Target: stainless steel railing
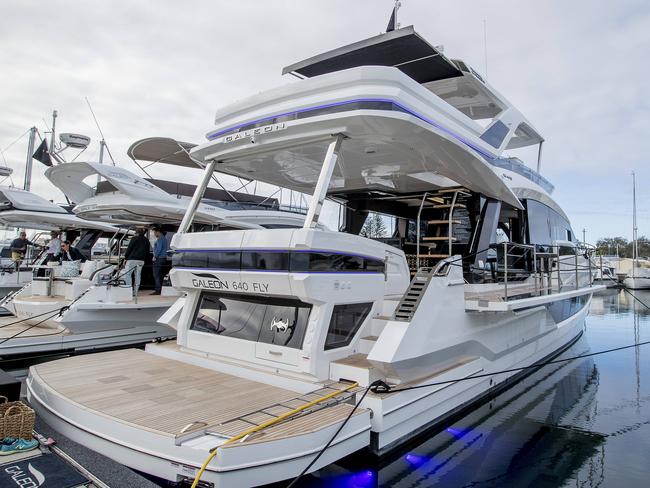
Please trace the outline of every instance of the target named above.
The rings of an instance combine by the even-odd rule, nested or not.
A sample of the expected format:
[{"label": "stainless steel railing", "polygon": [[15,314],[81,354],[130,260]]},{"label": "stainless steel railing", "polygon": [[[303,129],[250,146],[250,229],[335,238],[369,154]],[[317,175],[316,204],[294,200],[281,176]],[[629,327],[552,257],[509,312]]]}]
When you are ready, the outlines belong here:
[{"label": "stainless steel railing", "polygon": [[[514,269],[510,267],[510,258],[519,259],[526,263],[526,271],[532,273],[535,295],[557,293],[564,290],[569,275],[573,275],[575,280],[574,289],[584,288],[593,286],[593,269],[591,256],[595,250],[593,247],[582,243],[578,245],[563,245],[559,244],[540,247],[540,246],[507,242],[496,245],[497,249],[501,246],[503,262],[502,278],[499,280],[499,273],[495,272],[498,281],[503,281],[504,291],[504,297],[506,301],[513,296],[509,288],[514,288]],[[581,287],[581,274],[586,274],[585,284]],[[581,255],[586,260],[585,264],[580,263]],[[557,287],[552,283],[557,279]],[[532,265],[527,264],[532,259]]]}]

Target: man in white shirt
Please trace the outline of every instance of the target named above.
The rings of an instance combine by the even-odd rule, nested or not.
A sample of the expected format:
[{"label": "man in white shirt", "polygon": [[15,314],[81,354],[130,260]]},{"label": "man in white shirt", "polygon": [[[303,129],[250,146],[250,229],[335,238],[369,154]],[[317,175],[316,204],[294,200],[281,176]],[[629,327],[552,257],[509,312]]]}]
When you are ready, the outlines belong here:
[{"label": "man in white shirt", "polygon": [[59,232],[55,231],[51,231],[51,239],[48,244],[47,257],[47,261],[54,261],[60,259],[61,249],[61,241],[59,237]]}]

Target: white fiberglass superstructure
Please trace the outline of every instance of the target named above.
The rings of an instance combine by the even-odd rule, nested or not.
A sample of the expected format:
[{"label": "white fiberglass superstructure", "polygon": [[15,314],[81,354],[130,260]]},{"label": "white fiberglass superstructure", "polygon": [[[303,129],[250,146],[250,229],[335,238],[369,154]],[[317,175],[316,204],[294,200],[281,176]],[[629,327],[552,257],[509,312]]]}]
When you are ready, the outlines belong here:
[{"label": "white fiberglass superstructure", "polygon": [[[591,261],[577,243],[567,217],[551,196],[552,185],[517,159],[503,157],[503,151],[543,143],[543,139],[519,111],[462,61],[449,60],[408,27],[329,52],[284,69],[306,79],[252,96],[219,111],[207,142],[191,150],[191,156],[205,165],[204,177],[172,242],[174,252],[173,285],[187,295],[161,319],[177,327],[177,344],[148,345],[145,352],[131,351],[85,359],[92,370],[88,395],[71,392],[73,377],[55,376],[66,364],[71,372],[81,364],[76,358],[32,368],[27,384],[30,400],[47,421],[72,438],[134,468],[173,481],[194,477],[205,458],[218,446],[218,455],[207,464],[201,478],[217,486],[251,486],[293,477],[302,471],[345,421],[341,430],[311,471],[364,447],[381,454],[427,428],[436,427],[526,373],[489,373],[532,365],[560,352],[580,336],[593,291]],[[214,170],[312,194],[307,216],[301,229],[250,229],[187,233]],[[118,409],[91,396],[94,387],[105,391],[107,377],[121,376],[114,388],[139,392],[139,401],[161,393],[136,389],[156,381],[154,373],[130,373],[131,364],[178,372],[187,385],[178,385],[165,407]],[[358,235],[369,211],[394,217],[396,230],[391,237],[371,239]],[[324,231],[318,224],[326,197],[344,205],[343,232]],[[348,403],[361,400],[361,392],[379,380],[389,387],[390,393],[374,390],[365,395],[357,411]],[[400,392],[400,386],[437,385]],[[180,408],[192,396],[192,411]]]},{"label": "white fiberglass superstructure", "polygon": [[[167,284],[163,285],[159,295],[151,295],[151,287],[144,284],[153,284],[152,266],[149,260],[145,261],[142,284],[139,290],[134,290],[120,265],[121,252],[129,241],[125,231],[111,242],[112,253],[100,279],[54,279],[47,287],[36,290],[28,287],[8,299],[6,305],[18,318],[40,320],[47,311],[62,310],[50,323],[69,330],[97,329],[98,325],[120,329],[139,327],[156,334],[154,338],[169,338],[174,336],[174,330],[156,321],[183,294]],[[73,209],[78,221],[85,222],[89,219],[128,227],[157,226],[171,233],[175,231],[189,202],[189,198],[170,195],[150,181],[139,177],[125,169],[96,163],[64,163],[47,170],[46,175],[70,200],[78,202]],[[265,228],[261,225],[289,225],[299,228],[305,216],[266,210],[229,211],[213,205],[201,204],[195,225],[202,229],[235,228]],[[102,178],[95,188],[85,181]],[[259,200],[263,198],[238,195]]]},{"label": "white fiberglass superstructure", "polygon": [[[83,239],[84,247],[83,252],[90,254],[92,247],[102,233],[114,233],[118,229],[106,224],[98,224],[81,219],[73,214],[70,210],[45,199],[31,192],[11,187],[0,187],[0,194],[2,201],[0,209],[0,224],[9,228],[37,230],[42,232],[53,231],[64,232],[68,231],[70,240]],[[42,266],[47,256],[44,248],[37,248],[33,246],[28,246],[25,258],[18,266],[13,262],[5,263],[0,271],[0,295],[4,296],[9,292],[18,290],[32,281],[34,267]],[[30,242],[37,241],[41,237],[40,233],[30,237]],[[8,246],[8,259],[12,255]]]}]

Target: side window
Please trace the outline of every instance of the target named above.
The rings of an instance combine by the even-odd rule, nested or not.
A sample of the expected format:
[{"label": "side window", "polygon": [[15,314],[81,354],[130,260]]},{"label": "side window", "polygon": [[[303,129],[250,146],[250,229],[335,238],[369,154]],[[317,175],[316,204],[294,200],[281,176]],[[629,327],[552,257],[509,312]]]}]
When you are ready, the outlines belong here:
[{"label": "side window", "polygon": [[266,308],[265,304],[228,299],[214,294],[203,294],[196,316],[191,328],[193,330],[254,341],[258,340],[260,325],[263,319]]},{"label": "side window", "polygon": [[242,298],[214,293],[205,292],[201,297],[199,306],[190,330],[252,341],[279,345],[298,349],[301,348],[311,309],[311,305],[298,300],[261,297]]},{"label": "side window", "polygon": [[549,207],[535,200],[528,199],[526,203],[528,222],[529,244],[542,244],[546,245],[551,244],[555,240],[566,240],[573,241],[574,237],[570,224],[565,218]]},{"label": "side window", "polygon": [[500,147],[504,139],[508,135],[509,131],[508,127],[502,122],[498,120],[483,133],[480,138],[492,146],[496,148]]},{"label": "side window", "polygon": [[363,303],[357,304],[335,305],[333,311],[328,330],[324,349],[327,350],[348,346],[363,323],[372,308],[372,303]]}]

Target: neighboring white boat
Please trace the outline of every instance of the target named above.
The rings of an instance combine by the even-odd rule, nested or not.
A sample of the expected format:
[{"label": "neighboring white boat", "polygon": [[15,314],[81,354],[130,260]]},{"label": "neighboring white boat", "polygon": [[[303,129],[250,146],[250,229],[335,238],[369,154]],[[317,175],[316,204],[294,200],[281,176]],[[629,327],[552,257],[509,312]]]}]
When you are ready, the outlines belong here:
[{"label": "neighboring white boat", "polygon": [[[592,285],[588,259],[578,250],[568,218],[551,196],[551,183],[518,160],[501,157],[504,150],[541,144],[544,140],[522,114],[463,61],[450,60],[407,27],[317,56],[285,69],[307,79],[249,97],[219,111],[207,142],[191,150],[192,157],[205,165],[205,171],[172,244],[174,251],[173,286],[185,294],[160,320],[177,328],[177,343],[148,344],[145,351],[129,350],[74,357],[31,367],[27,385],[28,399],[43,419],[64,435],[134,469],[174,482],[195,478],[205,461],[201,479],[218,487],[253,486],[295,477],[342,428],[310,472],[365,447],[380,455],[429,427],[437,427],[533,370],[511,371],[555,356],[580,337],[592,294],[605,287]],[[200,199],[215,170],[313,194],[305,222],[300,229],[254,229],[186,233],[195,218],[200,218]],[[385,240],[358,236],[369,210],[395,217],[395,235]],[[317,227],[326,196],[345,204],[343,233]],[[352,404],[378,379],[390,386],[391,392],[370,391],[354,412]],[[401,386],[437,385],[400,392]]]},{"label": "neighboring white boat", "polygon": [[[82,273],[78,277],[60,276],[61,267],[50,268],[48,277],[38,278],[3,302],[3,306],[24,322],[23,327],[35,324],[67,332],[68,349],[77,337],[84,337],[85,344],[89,343],[88,332],[92,332],[95,346],[135,344],[155,339],[167,339],[175,337],[175,330],[156,321],[183,294],[170,286],[163,286],[160,295],[151,295],[151,290],[143,287],[135,293],[118,266],[119,249],[124,249],[127,239],[113,239],[112,247],[118,248],[110,261],[96,260],[84,262]],[[95,163],[66,163],[50,168],[45,175],[72,200],[81,202],[73,208],[77,221],[90,225],[88,218],[106,223],[101,225],[111,228],[107,223],[138,225],[166,225],[167,230],[174,231],[190,201],[170,195],[153,184],[123,169]],[[290,224],[300,228],[305,216],[282,212],[262,210],[229,211],[210,205],[201,204],[197,224],[214,228],[263,228],[267,226]],[[18,355],[28,348],[32,352],[33,343],[23,336],[0,345],[0,356]],[[103,179],[98,190],[84,183],[88,178],[100,175]],[[144,266],[143,282],[152,281],[151,267]],[[52,317],[46,316],[53,311]]]},{"label": "neighboring white boat", "polygon": [[596,274],[594,279],[594,283],[605,285],[606,287],[611,288],[621,286],[622,283],[619,277],[622,267],[622,261],[618,256],[596,255],[592,257],[593,268],[596,269]]},{"label": "neighboring white boat", "polygon": [[623,281],[625,287],[631,289],[650,289],[650,268],[646,267],[640,265],[640,259],[638,253],[638,233],[637,226],[636,203],[636,192],[635,173],[632,171],[633,185],[633,243],[632,247],[633,253],[631,270]]},{"label": "neighboring white boat", "polygon": [[[69,237],[73,240],[79,236],[79,240],[83,242],[85,247],[81,251],[89,254],[92,247],[103,232],[113,234],[118,230],[114,226],[103,224],[96,224],[79,218],[64,208],[30,192],[10,187],[0,187],[0,224],[9,227],[47,231],[68,231]],[[32,281],[34,267],[42,265],[46,258],[46,254],[43,249],[37,249],[30,246],[26,258],[17,270],[14,262],[4,263],[0,273],[0,296],[19,290]],[[39,239],[39,234],[31,237],[32,242]]]}]

